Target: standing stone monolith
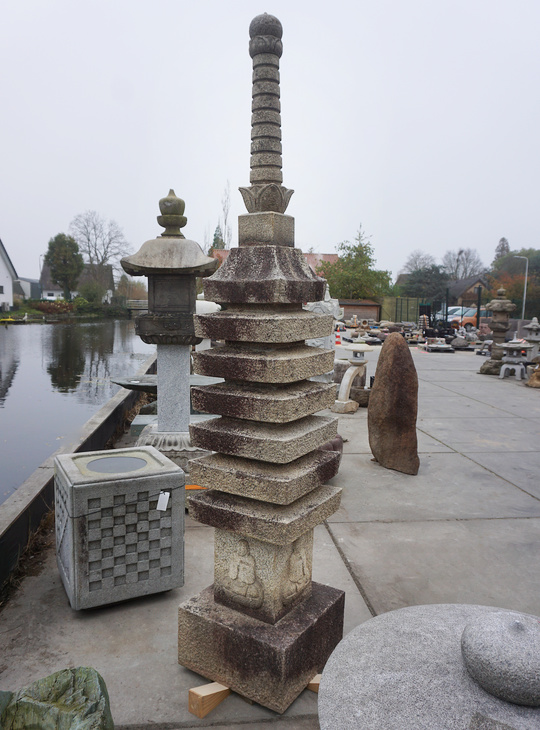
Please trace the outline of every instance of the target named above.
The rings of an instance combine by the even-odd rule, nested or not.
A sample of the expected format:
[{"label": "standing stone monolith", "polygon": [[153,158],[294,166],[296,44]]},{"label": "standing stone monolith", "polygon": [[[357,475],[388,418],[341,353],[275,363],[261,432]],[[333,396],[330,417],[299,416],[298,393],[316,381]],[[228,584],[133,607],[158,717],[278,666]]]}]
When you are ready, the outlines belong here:
[{"label": "standing stone monolith", "polygon": [[417,475],[419,467],[416,427],[418,392],[418,378],[409,348],[404,337],[399,333],[391,333],[386,339],[381,349],[368,407],[368,421],[369,443],[374,457],[383,467],[409,474]]},{"label": "standing stone monolith", "polygon": [[279,81],[282,26],[277,18],[266,14],[256,17],[250,25],[250,54],[253,60],[251,187],[240,189],[249,213],[239,217],[239,248],[233,248],[224,264],[204,285],[206,297],[226,306],[225,311],[195,317],[196,335],[226,341],[224,345],[194,354],[194,368],[199,374],[225,378],[224,383],[192,388],[193,407],[220,417],[190,426],[193,444],[216,453],[191,462],[191,480],[207,489],[189,497],[190,513],[200,522],[215,527],[214,584],[179,607],[178,662],[212,681],[216,681],[277,712],[283,712],[321,669],[343,633],[344,592],[312,581],[313,528],[338,509],[342,489],[324,484],[337,473],[340,455],[338,451],[324,451],[319,448],[337,435],[337,418],[312,415],[334,403],[334,384],[309,380],[333,369],[334,351],[305,345],[305,340],[328,336],[332,330],[332,316],[303,310],[302,303],[323,300],[325,281],[312,273],[301,251],[294,247],[294,218],[284,214],[292,192],[282,186]]}]

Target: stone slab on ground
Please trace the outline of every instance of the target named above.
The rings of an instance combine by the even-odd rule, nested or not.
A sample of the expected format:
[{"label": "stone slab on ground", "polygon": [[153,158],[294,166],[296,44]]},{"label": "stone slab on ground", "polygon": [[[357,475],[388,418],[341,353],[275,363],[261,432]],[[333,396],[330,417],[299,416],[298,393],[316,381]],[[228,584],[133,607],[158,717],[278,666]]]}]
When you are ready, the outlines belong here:
[{"label": "stone slab on ground", "polygon": [[329,522],[396,522],[429,520],[521,518],[525,517],[540,518],[540,501],[482,467],[462,454],[449,452],[424,454],[418,475],[406,478],[393,471],[384,469],[365,454],[353,454],[343,460],[338,474],[328,484],[357,484],[354,488],[343,489],[340,509],[329,518]]},{"label": "stone slab on ground", "polygon": [[516,452],[510,460],[507,453],[465,453],[466,456],[490,472],[499,476],[540,500],[540,452],[533,453],[527,452],[522,453]]},{"label": "stone slab on ground", "polygon": [[540,616],[540,595],[538,589],[538,547],[540,543],[540,518],[521,518],[474,520],[463,519],[408,522],[331,523],[330,529],[349,565],[355,578],[377,614],[410,605],[436,603],[475,603],[496,606]]}]

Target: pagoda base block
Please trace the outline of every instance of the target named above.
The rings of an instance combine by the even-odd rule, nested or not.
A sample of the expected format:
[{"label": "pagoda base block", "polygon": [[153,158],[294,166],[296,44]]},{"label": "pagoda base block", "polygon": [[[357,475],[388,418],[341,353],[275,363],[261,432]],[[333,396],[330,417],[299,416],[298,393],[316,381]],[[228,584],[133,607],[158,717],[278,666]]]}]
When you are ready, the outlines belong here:
[{"label": "pagoda base block", "polygon": [[313,582],[311,596],[273,625],[245,615],[214,601],[212,585],[179,606],[179,620],[178,663],[208,679],[222,684],[245,697],[282,714],[316,675],[321,672],[329,656],[342,638],[345,595],[343,591]]}]

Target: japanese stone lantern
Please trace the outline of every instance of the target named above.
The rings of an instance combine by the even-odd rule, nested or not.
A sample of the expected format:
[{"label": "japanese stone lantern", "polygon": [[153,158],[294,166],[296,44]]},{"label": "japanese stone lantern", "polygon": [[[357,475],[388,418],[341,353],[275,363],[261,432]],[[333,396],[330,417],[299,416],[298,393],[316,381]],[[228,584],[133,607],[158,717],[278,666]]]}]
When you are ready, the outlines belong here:
[{"label": "japanese stone lantern", "polygon": [[527,325],[522,328],[528,333],[523,338],[530,344],[534,346],[529,355],[529,359],[531,360],[540,354],[540,324],[537,317],[533,317],[532,321]]},{"label": "japanese stone lantern", "polygon": [[189,443],[190,398],[189,393],[190,358],[191,345],[201,343],[201,338],[195,336],[193,321],[196,303],[196,278],[210,276],[218,266],[218,261],[205,255],[198,243],[185,238],[180,229],[188,223],[184,213],[185,203],[170,189],[168,196],[159,201],[161,214],[156,220],[165,230],[161,236],[145,242],[138,252],[121,260],[122,267],[130,276],[148,276],[148,313],[140,315],[136,321],[136,332],[144,342],[157,345],[158,420],[156,425],[147,427],[138,441],[168,452],[184,449]]},{"label": "japanese stone lantern", "polygon": [[516,309],[516,305],[505,297],[506,290],[502,288],[497,291],[497,297],[495,298],[486,305],[486,309],[494,314],[490,327],[493,332],[493,345],[490,359],[483,363],[479,372],[483,374],[488,374],[499,375],[502,363],[503,351],[501,346],[505,339],[505,335],[511,325],[509,323],[510,313]]}]

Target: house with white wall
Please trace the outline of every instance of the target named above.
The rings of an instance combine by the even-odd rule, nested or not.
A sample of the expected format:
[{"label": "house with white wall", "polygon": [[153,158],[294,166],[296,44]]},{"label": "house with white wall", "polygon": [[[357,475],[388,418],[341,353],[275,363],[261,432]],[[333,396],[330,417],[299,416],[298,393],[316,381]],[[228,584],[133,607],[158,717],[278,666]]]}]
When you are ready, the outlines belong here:
[{"label": "house with white wall", "polygon": [[3,244],[0,238],[0,309],[7,312],[13,305],[13,287],[14,281],[18,279],[17,273]]},{"label": "house with white wall", "polygon": [[[59,299],[63,299],[63,290],[60,285],[53,281],[49,265],[44,262],[41,271],[40,284],[42,292],[42,299],[52,301]],[[105,292],[101,303],[110,303],[115,289],[112,264],[102,266],[102,284]],[[78,281],[77,289],[71,292],[72,299],[78,295],[78,289],[81,285],[89,283],[93,280],[91,268],[91,264],[85,264]]]}]

